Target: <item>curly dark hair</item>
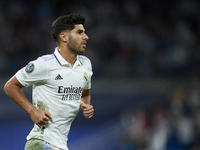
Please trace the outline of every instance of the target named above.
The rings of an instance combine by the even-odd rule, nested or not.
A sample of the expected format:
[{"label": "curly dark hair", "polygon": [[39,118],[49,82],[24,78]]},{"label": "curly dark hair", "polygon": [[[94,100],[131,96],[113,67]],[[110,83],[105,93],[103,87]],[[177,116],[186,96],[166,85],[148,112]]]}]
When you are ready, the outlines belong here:
[{"label": "curly dark hair", "polygon": [[80,24],[84,25],[85,21],[85,19],[82,15],[78,14],[71,14],[67,15],[61,16],[55,20],[52,24],[51,29],[51,35],[58,44],[59,40],[59,34],[63,31],[72,30],[74,29],[74,25],[79,24]]}]

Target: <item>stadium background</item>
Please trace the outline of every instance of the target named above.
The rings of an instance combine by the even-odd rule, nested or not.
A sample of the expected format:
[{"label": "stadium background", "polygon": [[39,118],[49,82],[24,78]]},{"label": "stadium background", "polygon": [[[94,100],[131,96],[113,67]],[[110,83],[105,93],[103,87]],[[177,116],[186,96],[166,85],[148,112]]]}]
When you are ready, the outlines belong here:
[{"label": "stadium background", "polygon": [[[50,30],[51,22],[59,16],[71,13],[79,13],[85,16],[86,20],[85,28],[89,38],[85,55],[91,59],[94,73],[92,85],[92,103],[95,109],[94,117],[89,120],[85,119],[80,112],[72,125],[69,137],[69,145],[70,150],[170,150],[195,150],[200,149],[200,81],[199,79],[200,71],[199,67],[200,63],[200,1],[196,0],[154,0],[150,1],[144,0],[88,0],[64,1],[58,0],[54,1],[42,0],[44,1],[34,0],[0,0],[0,83],[1,87],[0,94],[0,150],[22,150],[26,141],[26,137],[33,125],[28,114],[8,98],[4,92],[3,87],[6,81],[18,70],[25,65],[31,60],[36,58],[41,55],[53,52],[56,45],[50,35]],[[23,91],[31,101],[31,87]]]}]

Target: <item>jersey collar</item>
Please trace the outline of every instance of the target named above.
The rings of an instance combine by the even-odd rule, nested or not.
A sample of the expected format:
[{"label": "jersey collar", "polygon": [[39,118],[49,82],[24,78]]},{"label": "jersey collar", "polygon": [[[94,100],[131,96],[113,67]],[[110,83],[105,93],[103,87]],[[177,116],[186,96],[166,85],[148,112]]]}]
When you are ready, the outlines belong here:
[{"label": "jersey collar", "polygon": [[[54,53],[55,56],[58,62],[62,65],[70,66],[69,65],[71,64],[67,62],[61,55],[58,51],[58,47],[56,47]],[[78,56],[77,59],[75,63],[77,65],[82,65],[82,63],[79,58]]]}]

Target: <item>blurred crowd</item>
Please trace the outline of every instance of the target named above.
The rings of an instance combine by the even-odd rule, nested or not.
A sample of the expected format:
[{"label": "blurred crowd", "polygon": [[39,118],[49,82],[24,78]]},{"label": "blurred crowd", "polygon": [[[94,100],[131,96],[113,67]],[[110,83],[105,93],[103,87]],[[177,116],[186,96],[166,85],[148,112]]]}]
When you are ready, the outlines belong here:
[{"label": "blurred crowd", "polygon": [[194,0],[154,0],[150,1],[144,0],[78,0],[74,1],[32,0],[27,1],[25,0],[1,0],[0,3],[0,57],[1,61],[0,68],[0,75],[8,75],[12,74],[17,70],[27,64],[30,60],[35,59],[39,56],[48,53],[52,53],[56,45],[50,35],[50,28],[51,24],[58,16],[73,13],[79,13],[85,16],[86,20],[85,28],[89,38],[86,55],[92,60],[94,73],[94,77],[118,77],[122,78],[143,77],[186,77],[191,74],[198,74],[200,71],[198,66],[200,63],[200,54],[199,29],[200,19],[199,15],[200,11],[200,1]]},{"label": "blurred crowd", "polygon": [[147,102],[147,104],[142,106],[141,105],[135,110],[129,110],[121,114],[121,122],[122,128],[119,134],[119,142],[121,145],[121,150],[200,150],[200,77],[193,77],[187,82],[177,84],[169,91],[167,96],[166,101],[162,99],[159,103],[152,103],[152,101]]}]

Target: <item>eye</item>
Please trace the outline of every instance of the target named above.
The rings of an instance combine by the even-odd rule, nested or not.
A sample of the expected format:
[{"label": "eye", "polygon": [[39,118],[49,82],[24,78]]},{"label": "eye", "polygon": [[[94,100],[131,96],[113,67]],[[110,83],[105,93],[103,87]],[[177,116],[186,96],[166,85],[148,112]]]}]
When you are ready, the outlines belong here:
[{"label": "eye", "polygon": [[83,30],[78,30],[77,32],[78,34],[82,34],[83,32]]}]

